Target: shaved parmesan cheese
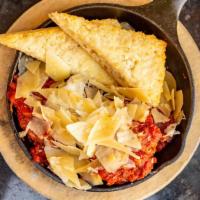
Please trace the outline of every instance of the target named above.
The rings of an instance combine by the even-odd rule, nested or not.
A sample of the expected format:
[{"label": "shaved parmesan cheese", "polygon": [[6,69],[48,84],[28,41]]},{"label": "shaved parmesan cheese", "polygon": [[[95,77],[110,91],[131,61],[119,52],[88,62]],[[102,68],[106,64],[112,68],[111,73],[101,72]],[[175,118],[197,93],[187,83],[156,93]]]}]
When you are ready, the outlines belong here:
[{"label": "shaved parmesan cheese", "polygon": [[115,92],[109,87],[105,85],[104,85],[101,83],[95,80],[91,80],[90,78],[89,82],[93,85],[102,90],[108,93],[112,93],[111,94]]},{"label": "shaved parmesan cheese", "polygon": [[127,107],[128,112],[129,116],[133,119],[135,119],[135,116],[137,111],[138,105],[136,104],[128,104]]},{"label": "shaved parmesan cheese", "polygon": [[67,125],[66,127],[70,134],[78,141],[83,144],[86,144],[88,138],[89,132],[90,131],[87,123],[85,122],[80,122],[82,121],[71,124]]},{"label": "shaved parmesan cheese", "polygon": [[100,92],[98,91],[95,96],[94,95],[93,101],[97,107],[101,107],[103,102],[102,101],[102,97]]},{"label": "shaved parmesan cheese", "polygon": [[[165,97],[163,92],[162,94],[161,92],[160,103],[158,104],[168,104],[169,103]],[[172,96],[171,97],[172,99]],[[170,102],[171,104],[171,101]]]},{"label": "shaved parmesan cheese", "polygon": [[155,108],[154,107],[151,111],[151,113],[153,117],[155,123],[164,123],[169,121],[170,119],[164,115]]},{"label": "shaved parmesan cheese", "polygon": [[99,119],[94,125],[89,134],[87,142],[87,152],[86,154],[90,157],[92,157],[95,151],[96,144],[98,144],[98,142],[109,139],[113,139],[116,132],[119,127],[120,123],[120,120],[115,118],[115,119],[111,117],[105,115],[105,116]]},{"label": "shaved parmesan cheese", "polygon": [[104,107],[105,105],[105,107],[108,112],[110,116],[114,115],[116,111],[115,106],[113,101],[108,101],[110,100],[106,101],[105,101],[103,105]]},{"label": "shaved parmesan cheese", "polygon": [[102,117],[104,116],[108,116],[109,114],[108,109],[107,111],[106,107],[103,107],[103,106],[99,108],[94,111],[88,115],[85,119],[89,124],[93,124],[94,125],[97,121],[98,120]]},{"label": "shaved parmesan cheese", "polygon": [[170,92],[173,88],[176,92],[176,81],[174,77],[171,73],[172,72],[166,71],[165,77],[165,81],[167,82]]},{"label": "shaved parmesan cheese", "polygon": [[[38,115],[42,114],[41,113],[41,109],[40,108],[41,104],[39,100],[38,102],[34,97],[29,95],[25,100],[24,103],[29,106],[33,108],[33,110],[32,115],[37,117]],[[38,118],[42,118],[40,117],[38,117]]]},{"label": "shaved parmesan cheese", "polygon": [[168,85],[166,81],[164,81],[163,88],[163,93],[167,101],[168,101],[172,98],[171,97],[170,91]]},{"label": "shaved parmesan cheese", "polygon": [[103,183],[102,179],[98,173],[80,173],[81,177],[86,181],[93,186],[100,185],[104,184]]},{"label": "shaved parmesan cheese", "polygon": [[123,165],[127,163],[129,158],[128,154],[118,151],[114,149],[102,146],[98,146],[97,150],[95,154],[97,158],[106,170],[106,171],[110,172],[114,172],[118,169]]},{"label": "shaved parmesan cheese", "polygon": [[96,144],[100,141],[101,141],[109,139],[113,139],[118,128],[119,128],[120,124],[120,119],[114,118],[107,116],[103,116],[105,117],[100,118],[95,124],[91,130],[91,131],[88,138],[87,144],[89,145],[91,143]]},{"label": "shaved parmesan cheese", "polygon": [[24,98],[28,97],[29,94],[33,91],[39,87],[40,82],[39,77],[39,73],[38,73],[34,75],[31,72],[27,71],[25,73],[20,76],[17,80],[17,85],[15,97],[16,98],[24,97]]},{"label": "shaved parmesan cheese", "polygon": [[96,150],[96,143],[90,143],[89,145],[85,147],[86,150],[85,151],[87,156],[89,157],[93,157]]},{"label": "shaved parmesan cheese", "polygon": [[79,74],[78,74],[76,75],[71,76],[67,82],[67,85],[65,87],[66,89],[71,91],[78,95],[83,96],[84,98],[85,94],[85,90],[84,92],[86,86],[87,80],[88,79],[82,78],[84,77]]},{"label": "shaved parmesan cheese", "polygon": [[27,71],[20,76],[18,77],[17,82],[17,86],[16,91],[15,98],[19,98],[22,97],[27,98],[31,92],[35,91],[41,88],[42,88],[43,84],[44,84],[48,77],[45,75],[42,67],[39,68],[34,74],[29,71]]},{"label": "shaved parmesan cheese", "polygon": [[73,138],[66,129],[62,127],[58,124],[54,124],[53,129],[53,131],[51,131],[51,134],[54,139],[54,140],[58,141],[63,144],[68,145],[75,145],[76,141],[75,142],[74,136]]},{"label": "shaved parmesan cheese", "polygon": [[93,160],[90,162],[87,160],[81,160],[80,162],[80,159],[78,163],[77,161],[76,172],[79,173],[86,172],[90,173],[92,170],[95,171],[95,169],[101,166],[100,162],[96,159],[97,160]]},{"label": "shaved parmesan cheese", "polygon": [[78,189],[83,190],[87,190],[91,189],[91,187],[88,183],[81,179],[79,179],[80,185],[79,189],[77,186]]},{"label": "shaved parmesan cheese", "polygon": [[171,106],[167,103],[161,103],[158,107],[159,110],[167,117],[169,117],[172,111]]},{"label": "shaved parmesan cheese", "polygon": [[41,63],[39,68],[40,69],[35,72],[38,73],[39,73],[39,88],[38,86],[37,90],[42,88],[45,83],[48,79],[49,78],[45,72],[45,63]]},{"label": "shaved parmesan cheese", "polygon": [[44,149],[45,153],[45,154],[48,160],[50,157],[59,157],[67,153],[63,151],[63,150],[51,147],[52,146],[48,146],[46,145]]},{"label": "shaved parmesan cheese", "polygon": [[149,106],[143,103],[144,104],[138,104],[134,119],[135,121],[144,122],[145,122],[146,119],[149,114]]},{"label": "shaved parmesan cheese", "polygon": [[120,87],[116,87],[117,92],[118,92],[122,95],[123,95],[128,98],[131,99],[137,98],[143,102],[147,102],[147,97],[143,94],[145,94],[145,92],[138,88],[132,88]]},{"label": "shaved parmesan cheese", "polygon": [[100,145],[112,148],[118,150],[127,154],[137,159],[140,159],[140,157],[138,156],[129,149],[131,148],[128,148],[123,145],[119,143],[115,140],[105,140],[97,143],[99,144],[97,145]]},{"label": "shaved parmesan cheese", "polygon": [[82,99],[77,105],[76,110],[76,111],[79,115],[84,116],[85,116],[93,112],[97,108],[95,104],[92,100],[93,99],[87,98]]},{"label": "shaved parmesan cheese", "polygon": [[166,135],[164,136],[168,137],[172,137],[177,134],[179,134],[181,133],[175,130],[177,125],[178,124],[172,124],[168,126],[164,131]]},{"label": "shaved parmesan cheese", "polygon": [[[70,154],[64,153],[66,154],[62,154],[59,156],[54,156],[48,157],[48,160],[50,164],[50,166],[53,172],[60,177],[65,184],[70,187],[74,187],[78,189],[88,189],[92,187],[87,183],[81,179],[79,179],[75,169],[75,161],[77,161],[74,157],[69,155]],[[81,163],[83,162],[81,161],[80,161]]]},{"label": "shaved parmesan cheese", "polygon": [[185,115],[183,111],[181,111],[178,115],[176,119],[177,124],[181,124],[180,123],[184,118],[185,120]]},{"label": "shaved parmesan cheese", "polygon": [[55,51],[52,51],[51,48],[47,48],[46,55],[46,72],[48,75],[49,76],[56,81],[58,81],[66,79],[70,75],[71,71],[71,70],[66,64],[59,56],[55,54]]},{"label": "shaved parmesan cheese", "polygon": [[38,107],[42,104],[40,102],[36,100],[33,96],[29,96],[25,99],[24,103],[29,106],[32,107]]},{"label": "shaved parmesan cheese", "polygon": [[91,162],[87,159],[80,160],[78,157],[74,157],[74,164],[75,170],[77,173],[77,169],[81,169],[87,166],[90,166]]},{"label": "shaved parmesan cheese", "polygon": [[118,131],[117,134],[117,141],[122,144],[136,149],[140,150],[142,147],[140,142],[136,134],[134,134],[130,129],[128,130],[122,131]]},{"label": "shaved parmesan cheese", "polygon": [[77,162],[77,165],[75,171],[76,169],[76,173],[79,173],[88,172],[88,168],[90,167],[91,163],[90,162],[86,160],[81,160],[85,162],[81,163],[82,162]]},{"label": "shaved parmesan cheese", "polygon": [[31,61],[30,61],[26,63],[26,67],[32,74],[36,74],[37,70],[39,70],[39,69],[41,62],[37,60],[33,60]]},{"label": "shaved parmesan cheese", "polygon": [[75,156],[79,156],[81,154],[81,150],[78,148],[74,146],[67,145],[63,145],[62,143],[54,141],[52,141],[52,143],[66,152],[71,155]]},{"label": "shaved parmesan cheese", "polygon": [[180,91],[176,91],[175,96],[175,105],[174,118],[177,119],[182,109],[183,105],[183,94],[182,90],[178,90]]},{"label": "shaved parmesan cheese", "polygon": [[173,111],[175,111],[175,91],[176,90],[172,89],[171,94],[171,102]]},{"label": "shaved parmesan cheese", "polygon": [[76,186],[80,186],[80,184],[78,176],[74,170],[74,159],[73,157],[66,154],[61,157],[50,157],[48,160],[50,164],[50,166],[53,172],[59,176],[66,185],[68,184],[68,181],[70,181]]},{"label": "shaved parmesan cheese", "polygon": [[56,112],[52,109],[46,106],[40,105],[40,110],[41,108],[42,115],[45,120],[50,122],[53,123],[54,121],[54,123],[58,121],[60,119],[56,118],[55,113]]},{"label": "shaved parmesan cheese", "polygon": [[125,107],[124,106],[124,101],[118,97],[114,97],[114,104],[116,109],[121,108]]},{"label": "shaved parmesan cheese", "polygon": [[50,128],[50,124],[46,121],[45,120],[34,117],[33,116],[31,120],[28,124],[26,128],[26,131],[30,130],[34,132],[39,138],[43,138],[43,134],[48,132]]},{"label": "shaved parmesan cheese", "polygon": [[[91,188],[91,186],[87,183],[81,179],[79,179],[75,169],[75,167],[77,159],[71,156],[66,153],[59,153],[59,151],[58,151],[54,153],[58,155],[56,156],[49,156],[47,157],[50,164],[50,166],[53,172],[60,177],[65,184],[70,187],[74,187],[78,189],[86,190]],[[78,162],[81,163],[82,163],[82,161]],[[47,149],[45,152],[48,151]]]},{"label": "shaved parmesan cheese", "polygon": [[58,97],[54,91],[48,96],[47,100],[46,105],[47,106],[55,110],[59,110],[61,107],[64,108],[68,108],[69,106],[69,105],[65,103],[62,99]]}]

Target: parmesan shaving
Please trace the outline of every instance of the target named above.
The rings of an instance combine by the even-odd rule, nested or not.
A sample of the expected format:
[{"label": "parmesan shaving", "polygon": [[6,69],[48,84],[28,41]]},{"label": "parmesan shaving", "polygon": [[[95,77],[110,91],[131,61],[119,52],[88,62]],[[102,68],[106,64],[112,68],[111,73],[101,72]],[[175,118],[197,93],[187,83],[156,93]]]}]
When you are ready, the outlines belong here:
[{"label": "parmesan shaving", "polygon": [[54,141],[51,142],[56,146],[60,148],[69,154],[75,156],[80,156],[81,152],[82,151],[78,148],[74,146],[67,145],[63,145],[62,143]]},{"label": "parmesan shaving", "polygon": [[31,60],[33,61],[30,61],[26,63],[26,67],[32,74],[36,74],[36,73],[39,69],[41,62],[36,60]]},{"label": "parmesan shaving", "polygon": [[106,171],[110,172],[114,172],[118,169],[123,165],[127,163],[129,158],[128,154],[121,152],[111,148],[107,148],[103,146],[98,146],[97,150],[95,155],[106,170]]},{"label": "parmesan shaving", "polygon": [[170,92],[173,88],[176,92],[176,86],[177,88],[176,84],[176,81],[174,77],[171,72],[167,71],[166,72],[165,77],[165,81],[167,82]]},{"label": "parmesan shaving", "polygon": [[167,101],[171,100],[171,96],[170,91],[168,85],[166,81],[164,81],[163,88],[163,93]]},{"label": "parmesan shaving", "polygon": [[89,125],[85,122],[75,122],[77,123],[70,124],[66,126],[67,129],[70,134],[78,141],[83,144],[86,144],[88,137],[90,129],[91,128],[87,126]]},{"label": "parmesan shaving", "polygon": [[55,140],[65,145],[75,145],[76,141],[66,129],[62,127],[58,124],[59,125],[54,125],[53,130],[51,133],[52,136],[54,140]]},{"label": "parmesan shaving", "polygon": [[182,90],[178,90],[180,91],[176,91],[175,96],[175,108],[174,115],[175,121],[177,119],[181,112],[183,105],[183,94]]},{"label": "parmesan shaving", "polygon": [[127,107],[129,116],[133,119],[135,119],[136,114],[138,106],[137,104],[128,104]]},{"label": "parmesan shaving", "polygon": [[167,103],[161,103],[158,107],[158,108],[166,117],[170,117],[170,115],[172,111],[171,106]]},{"label": "parmesan shaving", "polygon": [[173,111],[175,111],[175,91],[176,90],[172,89],[171,94],[171,102]]},{"label": "parmesan shaving", "polygon": [[98,142],[98,145],[102,145],[103,146],[112,148],[118,150],[127,154],[137,159],[140,159],[140,157],[131,151],[130,148],[128,148],[123,145],[119,143],[115,140],[104,140],[106,141]]},{"label": "parmesan shaving", "polygon": [[147,102],[147,97],[143,94],[145,94],[145,92],[138,88],[132,88],[120,87],[116,87],[117,92],[118,92],[122,95],[130,99],[132,99],[136,98],[142,101],[143,102]]},{"label": "parmesan shaving", "polygon": [[80,173],[81,177],[86,181],[93,186],[100,185],[104,184],[103,183],[102,179],[98,173],[86,173],[82,172],[84,173]]},{"label": "parmesan shaving", "polygon": [[87,81],[87,80],[83,78],[80,74],[75,75],[71,76],[67,82],[67,86],[66,84],[65,88],[73,92],[77,95],[83,96],[84,98],[85,93],[85,89]]},{"label": "parmesan shaving", "polygon": [[50,128],[50,124],[46,121],[45,120],[34,117],[33,117],[29,123],[28,124],[26,128],[26,131],[30,130],[34,132],[39,138],[43,138],[43,134],[48,132]]},{"label": "parmesan shaving", "polygon": [[135,121],[144,122],[145,122],[146,119],[149,114],[149,106],[143,103],[142,104],[138,104],[134,119]]},{"label": "parmesan shaving", "polygon": [[121,99],[117,97],[114,97],[114,104],[116,109],[118,109],[119,107],[119,109],[124,107],[124,101]]},{"label": "parmesan shaving", "polygon": [[170,119],[164,115],[160,112],[159,113],[158,109],[154,108],[151,110],[151,113],[153,117],[155,123],[164,123],[169,121]]},{"label": "parmesan shaving", "polygon": [[49,76],[56,81],[60,81],[65,79],[66,78],[70,76],[71,70],[65,62],[57,55],[56,56],[56,52],[51,50],[51,48],[49,47],[46,52],[46,72],[48,75]]},{"label": "parmesan shaving", "polygon": [[117,134],[117,141],[122,144],[133,148],[136,149],[140,150],[142,147],[140,142],[136,134],[134,134],[131,130],[127,129],[129,130],[122,131],[118,131]]}]

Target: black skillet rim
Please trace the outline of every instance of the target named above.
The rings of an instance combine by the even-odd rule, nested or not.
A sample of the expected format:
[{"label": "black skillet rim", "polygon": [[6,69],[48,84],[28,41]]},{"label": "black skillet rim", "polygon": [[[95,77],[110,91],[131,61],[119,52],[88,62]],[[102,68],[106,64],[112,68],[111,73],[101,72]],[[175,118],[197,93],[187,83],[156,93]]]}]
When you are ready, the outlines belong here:
[{"label": "black skillet rim", "polygon": [[[63,12],[69,12],[69,13],[90,8],[99,8],[97,7],[105,8],[118,9],[125,12],[136,15],[137,16],[144,19],[146,21],[156,27],[159,31],[163,33],[174,46],[178,52],[182,59],[186,67],[187,73],[187,74],[189,78],[191,93],[191,109],[189,115],[188,124],[187,122],[186,128],[184,132],[184,136],[182,141],[181,148],[176,156],[172,159],[164,163],[157,169],[152,171],[151,173],[141,180],[136,181],[132,183],[127,183],[120,185],[109,186],[103,185],[102,187],[100,186],[95,186],[88,190],[86,191],[91,192],[109,192],[121,190],[137,185],[145,181],[150,178],[161,170],[168,165],[174,162],[179,158],[182,153],[184,149],[185,144],[188,132],[191,125],[194,109],[194,102],[195,98],[194,89],[194,85],[191,70],[186,58],[185,57],[183,52],[178,48],[177,47],[171,39],[165,32],[165,31],[154,22],[152,21],[148,18],[136,12],[135,12],[126,6],[122,6],[115,4],[98,4],[94,3],[96,4],[88,4],[75,7],[69,9]],[[31,155],[30,154],[27,148],[21,139],[18,135],[18,131],[16,127],[16,123],[14,119],[13,114],[10,110],[10,103],[8,99],[6,97],[6,101],[7,107],[9,120],[17,141],[20,146],[27,157],[31,160],[35,167],[42,171],[43,173],[59,183],[63,184],[62,180],[52,172],[51,171],[32,161]],[[11,82],[17,66],[18,65],[18,61],[22,54],[21,52],[17,52],[14,62],[11,68],[10,69],[8,80],[7,89],[8,90],[9,83]],[[48,20],[45,22],[40,26],[37,28],[41,28],[47,26],[51,21],[52,20]]]}]

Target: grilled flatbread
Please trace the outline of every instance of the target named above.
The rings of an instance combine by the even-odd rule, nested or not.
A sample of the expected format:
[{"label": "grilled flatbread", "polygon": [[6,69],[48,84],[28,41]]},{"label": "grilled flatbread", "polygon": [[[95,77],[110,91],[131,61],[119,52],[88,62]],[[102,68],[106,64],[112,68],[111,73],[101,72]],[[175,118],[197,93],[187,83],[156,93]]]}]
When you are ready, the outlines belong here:
[{"label": "grilled flatbread", "polygon": [[125,30],[120,27],[104,23],[98,24],[80,17],[75,16],[64,13],[50,13],[50,18],[78,43],[95,59],[117,80],[121,86],[139,88],[143,92],[147,99],[147,103],[156,106],[159,104],[165,73],[165,66],[166,54],[165,56],[166,44],[164,41],[158,39],[153,35],[147,35],[141,32],[137,32],[130,30]]},{"label": "grilled flatbread", "polygon": [[[15,33],[4,34],[0,35],[0,43],[11,48],[13,48],[41,61],[46,62],[46,52],[50,53],[55,56],[59,58],[64,64],[66,68],[70,70],[70,73],[75,74],[79,73],[85,76],[96,80],[106,85],[113,85],[114,81],[94,59],[85,51],[72,39],[68,36],[59,28],[55,27],[56,28],[47,28],[21,32]],[[110,23],[114,26],[120,26],[113,20],[110,21],[106,20],[106,23]],[[51,66],[52,68],[55,66]]]}]

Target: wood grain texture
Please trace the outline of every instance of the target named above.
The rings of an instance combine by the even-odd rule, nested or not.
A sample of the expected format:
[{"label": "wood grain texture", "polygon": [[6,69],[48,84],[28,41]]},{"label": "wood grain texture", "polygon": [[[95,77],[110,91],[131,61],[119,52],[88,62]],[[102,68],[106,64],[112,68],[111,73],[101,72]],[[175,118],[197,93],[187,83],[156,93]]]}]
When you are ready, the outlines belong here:
[{"label": "wood grain texture", "polygon": [[[186,166],[197,147],[200,139],[199,133],[200,125],[200,89],[200,80],[198,76],[200,73],[200,54],[196,45],[190,35],[181,23],[178,23],[178,33],[180,41],[190,64],[194,78],[195,89],[196,93],[195,104],[195,111],[193,119],[192,126],[188,135],[184,150],[181,156],[172,164],[167,166],[154,176],[143,183],[128,189],[120,191],[108,193],[93,193],[80,191],[66,187],[65,186],[54,181],[45,175],[35,167],[31,161],[27,158],[17,143],[12,130],[8,122],[6,107],[1,103],[5,103],[6,83],[9,71],[15,56],[15,51],[9,49],[4,47],[0,46],[0,71],[1,75],[0,84],[0,92],[1,96],[0,109],[0,150],[5,160],[9,166],[16,174],[20,178],[35,190],[50,199],[61,200],[59,199],[74,200],[86,200],[90,199],[95,200],[123,200],[127,198],[130,200],[143,199],[160,190],[174,179],[182,170]],[[8,31],[16,31],[35,28],[45,21],[47,18],[48,13],[57,10],[61,11],[65,10],[71,6],[75,6],[74,1],[58,0],[43,0],[22,15],[13,25]],[[80,1],[78,0],[75,2],[79,4],[89,2],[95,2],[91,0],[87,0]]]}]

